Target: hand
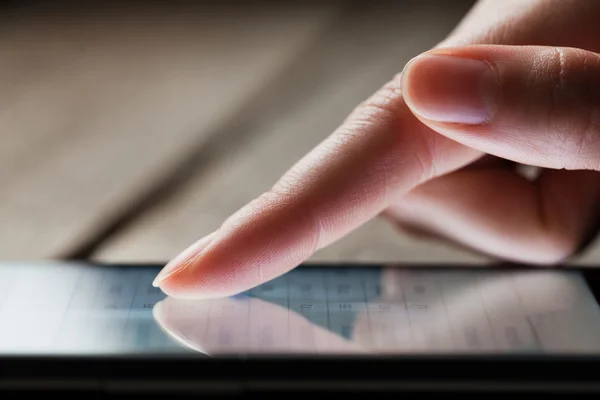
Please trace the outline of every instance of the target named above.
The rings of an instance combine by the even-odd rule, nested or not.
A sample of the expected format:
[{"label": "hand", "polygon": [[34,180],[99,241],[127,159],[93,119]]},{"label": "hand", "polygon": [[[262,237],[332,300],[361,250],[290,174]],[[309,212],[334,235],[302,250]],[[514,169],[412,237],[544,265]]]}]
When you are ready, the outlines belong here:
[{"label": "hand", "polygon": [[[567,258],[590,232],[600,197],[600,176],[594,171],[600,168],[600,56],[593,52],[600,50],[600,2],[592,0],[488,0],[479,2],[450,36],[435,49],[413,60],[399,74],[363,104],[328,138],[292,168],[268,191],[227,219],[217,231],[194,244],[166,266],[154,283],[171,296],[199,298],[217,297],[235,294],[281,275],[368,220],[383,212],[403,226],[428,232],[500,258],[528,263],[555,263]],[[526,179],[516,170],[514,162],[545,168],[535,180]]]}]

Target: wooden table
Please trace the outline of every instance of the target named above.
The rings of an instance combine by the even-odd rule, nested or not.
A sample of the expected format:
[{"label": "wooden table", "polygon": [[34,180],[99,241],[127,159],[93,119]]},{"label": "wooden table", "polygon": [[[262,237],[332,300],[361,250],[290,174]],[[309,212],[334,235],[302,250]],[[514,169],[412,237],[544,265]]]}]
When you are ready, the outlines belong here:
[{"label": "wooden table", "polygon": [[[470,7],[471,1],[440,1],[354,2],[341,0],[313,2],[80,2],[13,2],[0,17],[0,127],[0,257],[5,259],[88,258],[104,261],[146,262],[168,260],[196,239],[216,228],[228,215],[273,184],[287,168],[334,130],[352,109],[395,74],[411,58],[445,37]],[[314,260],[406,261],[447,261],[486,262],[484,258],[438,242],[429,242],[403,236],[383,219],[375,219],[344,239],[314,255]],[[583,260],[600,260],[598,245]]]}]

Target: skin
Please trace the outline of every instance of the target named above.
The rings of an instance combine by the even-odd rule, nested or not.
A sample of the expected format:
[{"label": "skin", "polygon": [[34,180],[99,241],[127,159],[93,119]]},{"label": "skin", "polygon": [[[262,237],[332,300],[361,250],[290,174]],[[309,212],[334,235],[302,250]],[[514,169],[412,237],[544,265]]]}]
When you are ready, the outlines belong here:
[{"label": "skin", "polygon": [[[593,0],[490,0],[478,2],[450,36],[432,50],[413,59],[401,72],[358,107],[335,132],[293,167],[271,189],[227,219],[217,231],[195,243],[168,264],[158,276],[154,284],[173,297],[210,298],[235,294],[281,275],[382,212],[401,228],[442,238],[501,259],[536,264],[555,264],[570,256],[594,226],[600,195],[600,112],[600,32],[596,25],[600,17],[600,2]],[[541,168],[537,177],[530,180],[518,172],[517,163]]]}]

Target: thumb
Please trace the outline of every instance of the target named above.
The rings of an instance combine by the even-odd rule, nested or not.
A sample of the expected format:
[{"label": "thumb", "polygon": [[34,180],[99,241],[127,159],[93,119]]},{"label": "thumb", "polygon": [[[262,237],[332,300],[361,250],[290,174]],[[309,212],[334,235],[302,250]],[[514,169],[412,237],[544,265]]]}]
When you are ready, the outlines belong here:
[{"label": "thumb", "polygon": [[492,46],[483,45],[455,48],[443,48],[421,54],[406,65],[402,78],[402,90],[407,105],[423,123],[440,133],[471,148],[520,163],[549,168],[582,169],[600,170],[600,55],[579,49],[535,46]]}]

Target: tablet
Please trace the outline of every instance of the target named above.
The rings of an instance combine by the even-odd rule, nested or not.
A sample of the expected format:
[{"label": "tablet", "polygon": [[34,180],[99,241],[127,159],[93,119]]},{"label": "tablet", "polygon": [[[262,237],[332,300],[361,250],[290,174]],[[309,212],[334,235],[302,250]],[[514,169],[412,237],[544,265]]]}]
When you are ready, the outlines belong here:
[{"label": "tablet", "polygon": [[248,390],[321,387],[347,388],[386,387],[401,389],[464,388],[483,385],[505,389],[539,385],[554,391],[567,388],[595,389],[595,377],[590,373],[600,356],[600,308],[596,295],[598,274],[595,270],[534,268],[519,266],[480,268],[467,266],[332,264],[324,265],[306,264],[282,276],[236,296],[216,299],[180,299],[167,297],[151,283],[163,265],[117,265],[52,262],[26,263],[8,262],[0,265],[0,388],[24,389],[36,387],[83,388],[105,391],[138,390],[244,391]]}]

